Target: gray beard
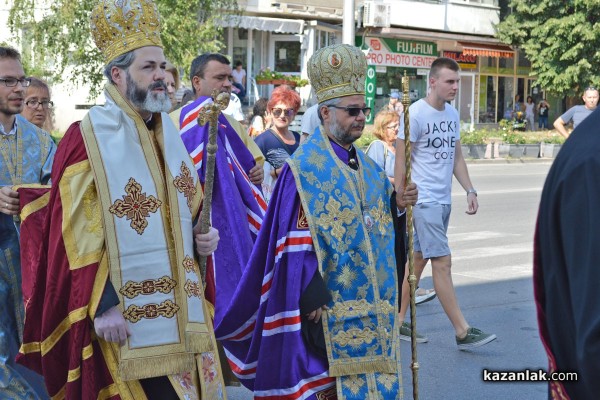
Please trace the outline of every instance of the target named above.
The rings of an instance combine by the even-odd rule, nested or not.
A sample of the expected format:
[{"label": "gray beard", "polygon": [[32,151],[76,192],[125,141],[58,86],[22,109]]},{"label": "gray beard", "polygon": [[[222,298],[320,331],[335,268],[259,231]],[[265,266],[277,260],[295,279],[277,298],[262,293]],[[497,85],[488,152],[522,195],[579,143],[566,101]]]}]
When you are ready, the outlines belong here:
[{"label": "gray beard", "polygon": [[349,131],[346,131],[342,129],[337,120],[335,113],[331,113],[330,123],[328,127],[329,131],[334,137],[339,144],[344,145],[349,145],[353,143],[357,138],[353,138]]},{"label": "gray beard", "polygon": [[[136,107],[142,111],[153,113],[164,112],[170,111],[172,104],[168,96],[166,85],[163,81],[157,81],[152,84],[145,90],[137,86],[135,82],[131,78],[130,74],[127,72],[126,78],[127,82],[127,91],[126,95],[128,100]],[[152,89],[161,88],[164,88],[164,92],[160,93],[152,93]]]}]

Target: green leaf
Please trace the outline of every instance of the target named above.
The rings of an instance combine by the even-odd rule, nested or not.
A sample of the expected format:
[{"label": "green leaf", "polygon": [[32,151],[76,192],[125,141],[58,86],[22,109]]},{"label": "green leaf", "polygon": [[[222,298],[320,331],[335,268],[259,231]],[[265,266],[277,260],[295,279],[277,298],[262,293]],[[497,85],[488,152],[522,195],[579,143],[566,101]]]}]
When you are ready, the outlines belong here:
[{"label": "green leaf", "polygon": [[[37,3],[33,0],[13,0],[9,15],[9,27],[13,36],[17,38],[22,37],[22,47],[31,51],[23,51],[24,66],[28,74],[44,78],[51,83],[69,81],[74,87],[87,85],[91,88],[89,98],[95,98],[102,89],[103,77],[102,72],[104,63],[101,55],[93,43],[89,24],[91,11],[98,0],[54,0],[41,18],[33,18]],[[222,29],[214,24],[214,16],[229,13],[239,13],[236,0],[156,0],[162,23],[161,35],[167,59],[176,66],[183,67],[186,77],[192,59],[203,52],[216,51],[223,48]]]}]

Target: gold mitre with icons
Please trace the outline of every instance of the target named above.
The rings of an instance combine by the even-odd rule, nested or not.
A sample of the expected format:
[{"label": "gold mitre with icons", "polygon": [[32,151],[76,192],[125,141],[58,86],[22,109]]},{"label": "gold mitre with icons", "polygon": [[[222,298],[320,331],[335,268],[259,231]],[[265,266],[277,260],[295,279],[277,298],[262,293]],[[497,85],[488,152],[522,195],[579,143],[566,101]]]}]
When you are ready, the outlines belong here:
[{"label": "gold mitre with icons", "polygon": [[163,47],[160,35],[160,17],[155,3],[150,0],[100,0],[92,10],[91,19],[91,27],[93,39],[96,45],[103,54],[107,64],[119,56],[135,49],[147,46],[154,46]]},{"label": "gold mitre with icons", "polygon": [[313,54],[308,63],[308,76],[311,84],[315,92],[319,103],[334,98],[356,95],[365,95],[365,78],[367,70],[367,61],[365,56],[361,50],[354,46],[342,44],[323,47]]}]

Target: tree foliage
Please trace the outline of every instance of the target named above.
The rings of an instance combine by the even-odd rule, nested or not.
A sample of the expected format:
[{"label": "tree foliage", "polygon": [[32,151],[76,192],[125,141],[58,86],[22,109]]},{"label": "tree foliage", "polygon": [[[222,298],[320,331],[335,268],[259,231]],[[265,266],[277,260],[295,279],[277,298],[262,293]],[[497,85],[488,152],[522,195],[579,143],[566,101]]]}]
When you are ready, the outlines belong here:
[{"label": "tree foliage", "polygon": [[569,1],[559,0],[534,1],[526,0],[511,0],[510,5],[512,12],[498,26],[498,37],[505,43],[518,46],[523,49],[532,66],[532,73],[536,76],[541,87],[550,92],[559,95],[580,95],[586,86],[600,83],[600,6],[600,0],[573,0]]},{"label": "tree foliage", "polygon": [[[99,0],[58,0],[43,2],[32,0],[14,0],[9,14],[9,25],[13,35],[20,36],[24,46],[31,47],[31,54],[23,54],[24,63],[53,82],[62,82],[67,81],[75,85],[85,85],[91,88],[90,97],[94,97],[100,92],[103,79],[102,72],[104,62],[100,53],[93,43],[89,23],[92,9]],[[161,35],[167,59],[175,65],[188,69],[193,58],[202,52],[217,51],[223,47],[221,39],[221,29],[214,23],[216,14],[237,13],[237,0],[155,0],[161,17],[162,31]],[[46,8],[40,11],[40,4],[47,4]]]}]

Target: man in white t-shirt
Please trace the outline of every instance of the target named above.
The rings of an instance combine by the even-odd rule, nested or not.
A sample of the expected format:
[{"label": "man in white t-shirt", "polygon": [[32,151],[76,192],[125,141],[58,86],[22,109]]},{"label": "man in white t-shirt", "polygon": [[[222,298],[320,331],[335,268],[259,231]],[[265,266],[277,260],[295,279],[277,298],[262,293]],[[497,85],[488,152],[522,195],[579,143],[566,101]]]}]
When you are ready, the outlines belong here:
[{"label": "man in white t-shirt", "polygon": [[[451,196],[452,176],[454,175],[466,192],[467,214],[472,215],[478,211],[477,193],[472,185],[460,145],[460,126],[458,111],[447,102],[455,98],[459,85],[459,66],[454,60],[447,58],[438,58],[432,63],[429,80],[430,90],[428,96],[412,104],[409,108],[412,174],[412,180],[417,185],[419,192],[417,204],[413,208],[413,215],[415,231],[414,242],[415,275],[419,279],[427,262],[431,260],[434,286],[438,297],[455,330],[457,347],[461,350],[469,349],[483,345],[496,339],[496,335],[485,333],[478,329],[469,326],[458,305],[451,274],[451,252],[448,244],[447,231],[451,208]],[[401,123],[396,146],[395,186],[404,185],[405,177],[405,158],[404,127]],[[404,318],[409,298],[409,286],[404,281],[400,312],[400,317]],[[403,323],[400,330],[400,339],[410,340],[411,329],[409,324]],[[417,342],[426,342],[427,338],[417,334]]]},{"label": "man in white t-shirt", "polygon": [[243,122],[245,119],[242,108],[242,104],[239,97],[232,92],[230,95],[230,99],[227,109],[223,110],[223,114],[229,115],[239,122]]},{"label": "man in white t-shirt", "polygon": [[303,115],[301,121],[301,133],[302,131],[301,141],[305,140],[309,135],[313,134],[315,129],[320,126],[320,120],[318,114],[318,104],[314,104],[314,105],[308,108]]}]

